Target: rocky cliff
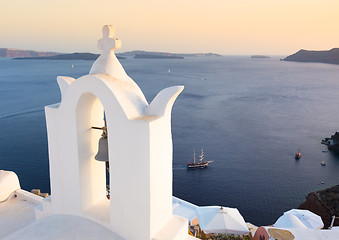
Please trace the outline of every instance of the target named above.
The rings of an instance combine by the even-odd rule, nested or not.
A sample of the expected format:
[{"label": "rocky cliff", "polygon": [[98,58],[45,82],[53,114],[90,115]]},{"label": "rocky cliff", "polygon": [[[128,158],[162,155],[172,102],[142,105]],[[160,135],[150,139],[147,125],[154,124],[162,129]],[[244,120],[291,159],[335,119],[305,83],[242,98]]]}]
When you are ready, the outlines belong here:
[{"label": "rocky cliff", "polygon": [[[306,209],[311,211],[321,216],[324,223],[324,227],[327,228],[330,226],[332,220],[332,216],[334,215],[338,217],[339,217],[339,185],[336,185],[336,186],[322,190],[310,193],[306,198],[306,201],[299,206],[299,209]],[[335,223],[334,221],[334,226],[339,226],[339,219],[336,219]]]},{"label": "rocky cliff", "polygon": [[11,49],[7,48],[0,48],[0,58],[12,58],[31,57],[38,57],[49,56],[53,56],[61,53],[51,52],[43,52],[28,50]]},{"label": "rocky cliff", "polygon": [[282,60],[286,61],[305,62],[317,62],[324,63],[339,64],[339,48],[334,48],[328,51],[319,51],[299,50],[298,52],[291,55]]}]

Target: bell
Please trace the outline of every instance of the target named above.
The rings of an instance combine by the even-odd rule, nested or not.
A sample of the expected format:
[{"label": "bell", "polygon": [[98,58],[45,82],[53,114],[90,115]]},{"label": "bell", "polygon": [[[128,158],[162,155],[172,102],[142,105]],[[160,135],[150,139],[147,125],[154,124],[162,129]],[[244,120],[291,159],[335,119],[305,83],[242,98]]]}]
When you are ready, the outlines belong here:
[{"label": "bell", "polygon": [[108,161],[108,142],[107,137],[103,136],[99,139],[99,143],[98,152],[95,156],[95,159],[99,161]]}]

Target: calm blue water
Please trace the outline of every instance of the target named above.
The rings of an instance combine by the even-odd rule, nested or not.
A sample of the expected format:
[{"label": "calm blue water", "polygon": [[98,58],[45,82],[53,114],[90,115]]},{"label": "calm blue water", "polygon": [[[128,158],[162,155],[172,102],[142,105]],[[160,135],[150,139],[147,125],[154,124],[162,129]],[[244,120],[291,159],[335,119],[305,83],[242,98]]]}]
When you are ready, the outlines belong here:
[{"label": "calm blue water", "polygon": [[[155,60],[127,59],[121,61],[127,72],[140,86],[149,101],[163,88],[175,85],[185,85],[185,89],[173,107],[172,124],[174,151],[173,169],[174,179],[174,195],[199,205],[220,205],[237,207],[246,220],[258,225],[271,224],[285,211],[298,206],[309,192],[339,184],[339,158],[331,153],[322,153],[325,146],[320,144],[321,140],[339,130],[339,66],[313,63],[296,63],[279,61],[279,57],[268,59],[252,59],[248,57],[223,57],[219,58],[187,58],[183,60]],[[38,188],[45,192],[49,192],[49,177],[47,139],[43,107],[60,101],[60,95],[56,80],[59,75],[78,77],[87,74],[92,64],[92,61],[68,61],[20,60],[0,59],[0,169],[13,170],[18,174],[22,187],[27,190]],[[194,147],[198,153],[203,145],[206,159],[214,161],[207,170],[186,170],[186,162],[191,161]],[[295,161],[294,156],[299,147],[303,155],[301,161]],[[323,160],[327,162],[326,168],[320,165]]]}]

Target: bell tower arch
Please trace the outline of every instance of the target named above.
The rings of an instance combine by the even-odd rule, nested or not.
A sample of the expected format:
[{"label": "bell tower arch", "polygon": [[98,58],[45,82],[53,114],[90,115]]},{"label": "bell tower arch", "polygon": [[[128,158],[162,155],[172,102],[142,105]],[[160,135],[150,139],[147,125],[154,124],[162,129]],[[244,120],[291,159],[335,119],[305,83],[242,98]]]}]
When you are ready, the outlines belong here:
[{"label": "bell tower arch", "polygon": [[[105,205],[105,208],[109,209],[109,201],[106,197],[106,175],[105,162],[97,161],[95,160],[95,156],[98,151],[98,142],[101,135],[101,131],[96,131],[91,128],[93,126],[104,126],[103,115],[104,109],[99,99],[91,93],[84,93],[79,99],[76,109],[76,115],[77,137],[78,144],[79,176],[81,207],[83,211],[90,211],[97,212],[100,210],[96,207],[98,204]],[[106,211],[105,221],[110,223],[109,211]]]},{"label": "bell tower arch", "polygon": [[[160,91],[149,105],[139,86],[127,75],[113,51],[121,47],[121,41],[114,37],[114,27],[105,25],[103,29],[103,38],[98,41],[98,46],[103,52],[94,63],[89,74],[76,79],[68,77],[57,77],[61,93],[61,102],[45,108],[48,137],[51,189],[51,198],[46,200],[41,211],[36,214],[38,218],[53,214],[70,214],[87,218],[105,226],[118,234],[124,239],[140,240],[161,239],[184,239],[188,238],[187,229],[187,220],[177,216],[172,216],[172,146],[171,123],[171,110],[175,100],[182,90],[183,86],[170,87]],[[111,187],[110,200],[105,198],[105,164],[94,159],[98,146],[100,131],[93,130],[92,126],[103,126],[103,111],[105,111],[108,135],[108,153],[110,168],[110,183]]]}]

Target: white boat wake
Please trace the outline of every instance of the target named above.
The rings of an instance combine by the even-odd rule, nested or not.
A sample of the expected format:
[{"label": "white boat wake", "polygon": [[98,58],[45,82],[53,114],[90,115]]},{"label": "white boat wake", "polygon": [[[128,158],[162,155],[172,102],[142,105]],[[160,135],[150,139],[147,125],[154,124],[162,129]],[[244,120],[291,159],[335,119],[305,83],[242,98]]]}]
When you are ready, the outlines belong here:
[{"label": "white boat wake", "polygon": [[36,107],[38,108],[34,108],[23,111],[16,112],[7,114],[0,116],[0,119],[4,119],[18,116],[23,115],[39,112],[45,111],[43,107]]}]

